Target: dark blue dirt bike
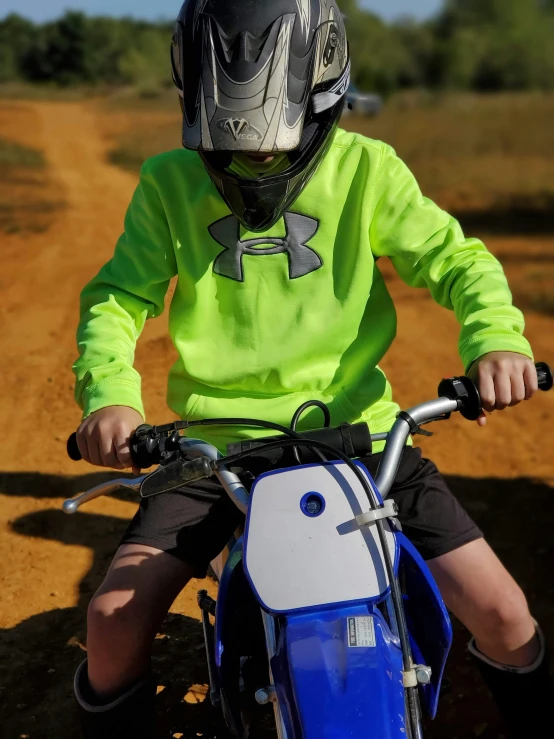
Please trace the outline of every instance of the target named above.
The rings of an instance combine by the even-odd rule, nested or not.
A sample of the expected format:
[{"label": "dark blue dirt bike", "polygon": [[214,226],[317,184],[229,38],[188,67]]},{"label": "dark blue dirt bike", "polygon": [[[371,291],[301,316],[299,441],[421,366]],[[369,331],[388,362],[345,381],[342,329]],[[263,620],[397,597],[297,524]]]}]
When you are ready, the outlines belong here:
[{"label": "dark blue dirt bike", "polygon": [[[386,498],[394,482],[407,439],[425,424],[448,418],[454,411],[473,421],[482,414],[478,390],[467,377],[442,381],[438,399],[400,413],[390,433],[371,436],[366,423],[329,428],[329,411],[318,400],[301,406],[289,428],[251,419],[213,419],[137,429],[133,441],[133,457],[140,468],[160,464],[154,472],[140,478],[107,483],[64,503],[66,513],[74,513],[83,503],[122,487],[138,490],[143,497],[161,494],[214,475],[246,518],[245,527],[213,566],[220,583],[217,604],[203,590],[199,595],[210,676],[212,704],[221,707],[231,734],[242,739],[276,732],[279,739],[420,739],[422,735],[422,709],[433,719],[437,710],[442,677],[453,636],[449,616],[428,567],[400,529],[395,503]],[[231,445],[225,458],[210,444],[180,435],[180,431],[197,425],[238,424],[270,428],[279,435]],[[298,434],[295,427],[304,410],[315,405],[324,411],[326,428]],[[375,481],[356,459],[370,455],[373,442],[387,441]],[[553,379],[547,364],[536,365],[542,390],[552,389]],[[79,458],[74,436],[68,446],[72,458]],[[251,487],[246,481],[248,471],[255,479]]]}]

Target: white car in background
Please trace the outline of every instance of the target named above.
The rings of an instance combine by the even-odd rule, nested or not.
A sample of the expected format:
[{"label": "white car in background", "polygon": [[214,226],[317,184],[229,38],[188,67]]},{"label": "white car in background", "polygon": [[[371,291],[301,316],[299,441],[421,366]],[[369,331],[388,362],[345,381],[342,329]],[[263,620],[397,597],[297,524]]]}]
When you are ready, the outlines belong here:
[{"label": "white car in background", "polygon": [[344,111],[347,115],[350,111],[359,115],[373,117],[379,115],[383,106],[383,99],[380,95],[372,93],[365,93],[361,92],[351,83],[346,96],[347,104]]}]

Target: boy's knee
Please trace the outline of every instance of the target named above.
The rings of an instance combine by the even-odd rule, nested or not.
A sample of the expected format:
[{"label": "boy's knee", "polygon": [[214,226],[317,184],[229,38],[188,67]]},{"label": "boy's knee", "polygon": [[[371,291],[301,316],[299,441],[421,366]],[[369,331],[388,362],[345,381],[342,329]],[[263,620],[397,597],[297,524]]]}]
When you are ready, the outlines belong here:
[{"label": "boy's knee", "polygon": [[132,602],[132,593],[116,592],[98,592],[92,599],[88,607],[87,624],[87,641],[90,648],[97,648],[103,645],[117,644],[122,645],[131,639],[136,640],[138,631],[142,620]]},{"label": "boy's knee", "polygon": [[484,611],[483,626],[489,641],[510,641],[513,635],[531,628],[532,620],[527,600],[522,590],[514,583],[511,588],[504,593],[502,597],[488,604]]}]

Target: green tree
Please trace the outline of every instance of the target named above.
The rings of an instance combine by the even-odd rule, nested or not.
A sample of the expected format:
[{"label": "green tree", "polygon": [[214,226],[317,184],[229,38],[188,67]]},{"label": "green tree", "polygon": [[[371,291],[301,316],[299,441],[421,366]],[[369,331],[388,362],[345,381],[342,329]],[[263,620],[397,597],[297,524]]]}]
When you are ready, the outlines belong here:
[{"label": "green tree", "polygon": [[22,61],[32,46],[37,30],[33,23],[15,14],[10,14],[0,22],[0,82],[16,80],[22,77]]},{"label": "green tree", "polygon": [[353,81],[362,89],[379,91],[386,94],[394,91],[398,86],[402,71],[407,66],[408,54],[397,34],[378,17],[359,8],[355,0],[338,0],[343,11],[351,50],[353,73]]},{"label": "green tree", "polygon": [[147,28],[136,35],[132,44],[128,46],[120,58],[118,67],[120,80],[129,84],[133,84],[144,90],[148,90],[171,83],[170,49],[169,40],[170,36],[155,29]]},{"label": "green tree", "polygon": [[434,66],[435,84],[484,90],[554,88],[554,47],[551,40],[554,27],[554,14],[551,0],[515,0],[449,0],[435,27],[437,41]]},{"label": "green tree", "polygon": [[91,82],[87,67],[87,20],[85,14],[69,11],[58,21],[43,26],[34,43],[29,49],[23,61],[23,68],[29,78],[35,81],[54,81],[64,85],[80,82]]},{"label": "green tree", "polygon": [[404,51],[402,62],[399,69],[398,83],[400,87],[418,87],[427,85],[431,73],[436,44],[436,40],[430,23],[421,24],[409,19],[398,22],[393,28],[395,34]]}]

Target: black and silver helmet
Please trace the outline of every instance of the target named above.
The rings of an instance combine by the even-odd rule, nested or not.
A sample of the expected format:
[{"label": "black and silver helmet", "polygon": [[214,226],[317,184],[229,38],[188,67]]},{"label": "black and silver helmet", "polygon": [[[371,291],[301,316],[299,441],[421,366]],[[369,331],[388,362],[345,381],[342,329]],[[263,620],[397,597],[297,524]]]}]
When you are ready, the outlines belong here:
[{"label": "black and silver helmet", "polygon": [[[178,17],[172,50],[174,80],[180,94],[183,113],[183,146],[199,152],[212,179],[232,211],[249,231],[263,231],[274,225],[304,189],[328,149],[343,109],[350,68],[348,48],[342,15],[334,0],[185,0]],[[230,169],[235,154],[273,154],[286,151],[288,160],[280,173],[263,176],[242,177]]]}]

